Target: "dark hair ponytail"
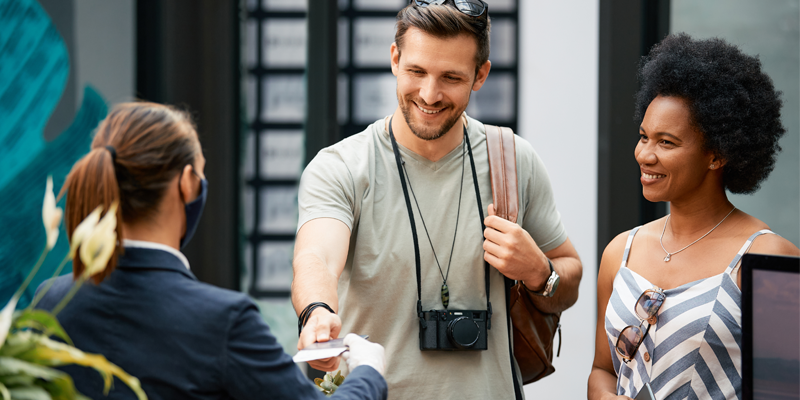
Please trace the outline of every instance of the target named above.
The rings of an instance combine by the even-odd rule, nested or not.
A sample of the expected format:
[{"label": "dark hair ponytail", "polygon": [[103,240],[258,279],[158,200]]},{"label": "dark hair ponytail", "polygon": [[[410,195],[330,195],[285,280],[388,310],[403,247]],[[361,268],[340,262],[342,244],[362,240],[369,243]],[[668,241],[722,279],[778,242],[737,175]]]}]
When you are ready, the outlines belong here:
[{"label": "dark hair ponytail", "polygon": [[[154,103],[138,102],[118,104],[100,124],[91,146],[91,151],[75,164],[67,177],[62,192],[66,190],[66,219],[67,233],[70,240],[75,229],[93,210],[102,205],[104,214],[115,201],[119,201],[116,230],[119,243],[105,270],[91,278],[96,284],[101,282],[116,268],[117,258],[122,251],[123,236],[122,221],[130,222],[153,217],[169,183],[187,164],[192,164],[200,149],[195,127],[188,113],[167,106]],[[82,274],[85,267],[77,254],[73,260],[73,272],[75,279]]]}]

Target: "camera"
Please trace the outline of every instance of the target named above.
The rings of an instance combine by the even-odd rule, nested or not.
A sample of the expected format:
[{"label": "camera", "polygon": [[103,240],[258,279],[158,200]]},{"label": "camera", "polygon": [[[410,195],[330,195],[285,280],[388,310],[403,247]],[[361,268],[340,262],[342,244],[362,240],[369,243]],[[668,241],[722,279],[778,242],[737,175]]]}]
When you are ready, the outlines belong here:
[{"label": "camera", "polygon": [[487,350],[487,310],[429,310],[421,313],[419,334],[420,340],[420,349],[424,351],[429,350],[460,351],[469,350]]}]

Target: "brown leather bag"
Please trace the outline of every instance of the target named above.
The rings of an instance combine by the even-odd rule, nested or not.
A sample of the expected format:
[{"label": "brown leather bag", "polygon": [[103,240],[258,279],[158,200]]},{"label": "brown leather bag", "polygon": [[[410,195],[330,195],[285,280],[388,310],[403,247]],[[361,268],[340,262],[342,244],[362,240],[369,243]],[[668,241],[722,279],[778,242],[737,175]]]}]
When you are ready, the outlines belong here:
[{"label": "brown leather bag", "polygon": [[[536,308],[531,299],[532,294],[519,282],[515,283],[505,278],[513,284],[508,290],[508,312],[511,319],[513,335],[513,354],[519,366],[523,383],[527,385],[553,373],[555,369],[552,364],[554,338],[557,330],[559,334],[559,354],[561,341],[560,328],[560,314],[544,314]],[[496,215],[512,222],[516,223],[519,211],[519,204],[517,182],[516,158],[513,132],[510,128],[486,125],[486,134],[493,201]]]}]

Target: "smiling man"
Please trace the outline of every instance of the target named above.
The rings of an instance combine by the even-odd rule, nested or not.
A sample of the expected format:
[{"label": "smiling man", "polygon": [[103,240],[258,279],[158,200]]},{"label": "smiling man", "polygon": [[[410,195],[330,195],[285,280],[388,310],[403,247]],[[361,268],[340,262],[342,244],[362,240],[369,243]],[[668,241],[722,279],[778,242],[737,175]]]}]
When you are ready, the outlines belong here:
[{"label": "smiling man", "polygon": [[[529,143],[516,136],[516,150],[520,204],[518,225],[494,216],[484,124],[464,114],[472,92],[481,89],[490,73],[488,7],[480,0],[413,0],[398,14],[396,36],[390,50],[392,72],[397,78],[398,107],[393,114],[375,122],[362,132],[321,151],[303,172],[299,195],[300,214],[294,260],[293,303],[304,324],[297,348],[350,333],[366,334],[386,348],[386,374],[390,399],[432,398],[507,399],[522,398],[521,384],[510,347],[503,276],[524,282],[543,312],[561,312],[576,302],[582,266],[562,224],[544,165]],[[315,368],[330,371],[340,366],[337,358],[310,363]]]}]

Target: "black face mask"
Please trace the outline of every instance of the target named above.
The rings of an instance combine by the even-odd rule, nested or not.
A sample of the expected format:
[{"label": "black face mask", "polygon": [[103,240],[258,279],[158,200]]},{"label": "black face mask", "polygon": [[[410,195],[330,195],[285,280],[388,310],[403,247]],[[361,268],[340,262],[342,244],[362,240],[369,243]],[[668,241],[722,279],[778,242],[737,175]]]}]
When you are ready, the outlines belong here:
[{"label": "black face mask", "polygon": [[194,200],[185,204],[186,226],[186,231],[183,237],[180,241],[180,248],[182,249],[186,246],[193,236],[199,223],[206,202],[207,194],[207,180],[201,178],[201,194]]}]

